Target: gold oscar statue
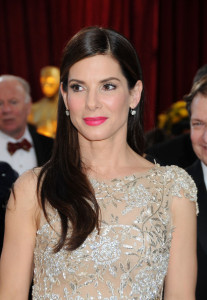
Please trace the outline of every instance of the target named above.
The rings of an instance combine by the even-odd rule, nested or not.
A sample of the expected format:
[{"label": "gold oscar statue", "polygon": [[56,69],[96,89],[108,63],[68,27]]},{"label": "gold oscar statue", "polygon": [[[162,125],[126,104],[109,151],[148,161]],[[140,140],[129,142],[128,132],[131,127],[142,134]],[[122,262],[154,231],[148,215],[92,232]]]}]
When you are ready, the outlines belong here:
[{"label": "gold oscar statue", "polygon": [[36,126],[38,132],[45,135],[50,137],[54,137],[56,132],[57,120],[57,113],[58,95],[60,79],[60,71],[58,67],[52,66],[47,66],[42,68],[40,72],[40,81],[41,87],[44,97],[37,102],[32,105],[31,113],[28,118],[28,122]]}]

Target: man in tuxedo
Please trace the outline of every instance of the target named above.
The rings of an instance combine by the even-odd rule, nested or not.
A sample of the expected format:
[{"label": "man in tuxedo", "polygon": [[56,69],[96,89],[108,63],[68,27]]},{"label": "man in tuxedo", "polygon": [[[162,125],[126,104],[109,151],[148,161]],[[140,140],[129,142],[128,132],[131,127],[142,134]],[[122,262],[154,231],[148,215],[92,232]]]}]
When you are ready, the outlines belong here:
[{"label": "man in tuxedo", "polygon": [[[162,165],[176,165],[182,168],[186,168],[192,164],[196,159],[197,158],[193,149],[191,142],[190,135],[189,133],[185,133],[178,136],[169,140],[164,141],[151,146],[151,147],[147,148],[145,152],[156,160]],[[193,79],[193,84],[199,80],[199,79],[205,75],[207,75],[207,63],[197,70],[197,71]]]},{"label": "man in tuxedo", "polygon": [[190,116],[190,121],[191,129],[190,135],[193,149],[198,159],[189,167],[185,170],[191,175],[195,182],[197,186],[198,190],[198,196],[199,214],[197,220],[197,244],[198,266],[198,273],[196,293],[196,300],[207,300],[207,73],[197,81],[194,81],[192,88],[190,93],[183,98],[187,101],[187,105]]},{"label": "man in tuxedo", "polygon": [[27,118],[31,108],[31,104],[30,87],[27,81],[20,77],[11,75],[1,75],[0,78],[0,146],[1,160],[9,163],[12,168],[17,171],[19,175],[25,171],[34,167],[43,165],[50,157],[53,144],[53,139],[44,136],[37,133],[35,128],[27,124]]}]

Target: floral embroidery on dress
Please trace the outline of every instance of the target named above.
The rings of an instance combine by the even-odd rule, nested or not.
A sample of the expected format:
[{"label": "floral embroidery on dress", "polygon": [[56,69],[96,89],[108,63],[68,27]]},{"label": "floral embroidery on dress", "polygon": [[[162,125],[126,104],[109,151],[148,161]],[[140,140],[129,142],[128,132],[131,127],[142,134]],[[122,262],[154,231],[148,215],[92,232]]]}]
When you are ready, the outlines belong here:
[{"label": "floral embroidery on dress", "polygon": [[173,202],[173,197],[180,197],[184,196],[190,200],[196,202],[196,187],[189,175],[183,170],[175,166],[165,167],[156,166],[144,174],[136,174],[106,182],[100,182],[94,179],[90,179],[102,214],[100,236],[95,229],[79,248],[71,252],[63,248],[57,253],[53,253],[53,248],[58,241],[60,229],[60,220],[57,211],[48,207],[49,216],[51,223],[51,227],[42,214],[41,221],[41,226],[37,233],[34,255],[34,277],[33,300],[49,299],[60,300],[93,300],[97,299],[104,300],[117,300],[121,299],[142,300],[154,300],[162,299],[163,284],[167,272],[173,227],[169,203]]}]

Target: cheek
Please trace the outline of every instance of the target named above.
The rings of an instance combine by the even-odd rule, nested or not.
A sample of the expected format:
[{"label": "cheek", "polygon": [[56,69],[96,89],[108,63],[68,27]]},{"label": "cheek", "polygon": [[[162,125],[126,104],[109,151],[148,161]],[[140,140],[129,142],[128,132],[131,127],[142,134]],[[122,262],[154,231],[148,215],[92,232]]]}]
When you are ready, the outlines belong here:
[{"label": "cheek", "polygon": [[12,111],[13,116],[20,117],[24,114],[23,113],[21,109],[17,108],[13,108]]},{"label": "cheek", "polygon": [[26,109],[28,108],[21,108],[23,107],[19,108],[14,111],[16,115],[22,117],[20,116],[25,116],[26,115],[28,110]]},{"label": "cheek", "polygon": [[126,95],[119,95],[121,96],[117,96],[111,97],[112,98],[106,100],[106,102],[105,102],[110,109],[117,112],[119,111],[124,113],[126,109],[127,113],[129,108],[128,99]]},{"label": "cheek", "polygon": [[27,118],[29,111],[27,106],[25,107],[20,107],[16,108],[13,110],[13,114],[19,122],[20,121],[25,122],[26,117]]},{"label": "cheek", "polygon": [[201,133],[202,132],[198,131],[191,129],[191,140],[193,144],[194,144],[198,143],[201,137]]},{"label": "cheek", "polygon": [[81,107],[80,103],[76,102],[69,102],[68,105],[71,116],[73,114],[77,114],[81,112],[82,105]]},{"label": "cheek", "polygon": [[84,106],[84,101],[86,101],[82,98],[84,97],[77,97],[71,96],[67,98],[67,102],[68,106],[69,109],[71,114],[74,112],[75,113],[80,112],[80,111]]}]

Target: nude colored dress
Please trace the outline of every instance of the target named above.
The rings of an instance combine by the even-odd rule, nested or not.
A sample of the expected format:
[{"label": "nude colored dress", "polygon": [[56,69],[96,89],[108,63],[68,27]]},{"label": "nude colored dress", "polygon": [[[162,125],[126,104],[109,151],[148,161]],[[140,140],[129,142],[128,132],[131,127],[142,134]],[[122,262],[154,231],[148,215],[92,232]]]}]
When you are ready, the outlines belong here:
[{"label": "nude colored dress", "polygon": [[34,273],[33,299],[68,300],[96,299],[107,300],[131,299],[136,300],[155,300],[162,298],[163,283],[167,272],[173,228],[171,216],[171,205],[174,197],[180,197],[184,196],[190,200],[196,202],[196,187],[190,176],[182,169],[175,166],[167,167],[156,166],[145,174],[136,174],[119,179],[101,182],[91,178],[91,182],[94,188],[97,200],[101,209],[102,219],[100,236],[95,230],[76,251],[70,252],[63,249],[57,253],[53,254],[53,246],[57,243],[59,228],[59,218],[56,210],[48,209],[53,230],[42,215],[40,228],[37,233],[34,255],[34,262],[35,266]]}]

